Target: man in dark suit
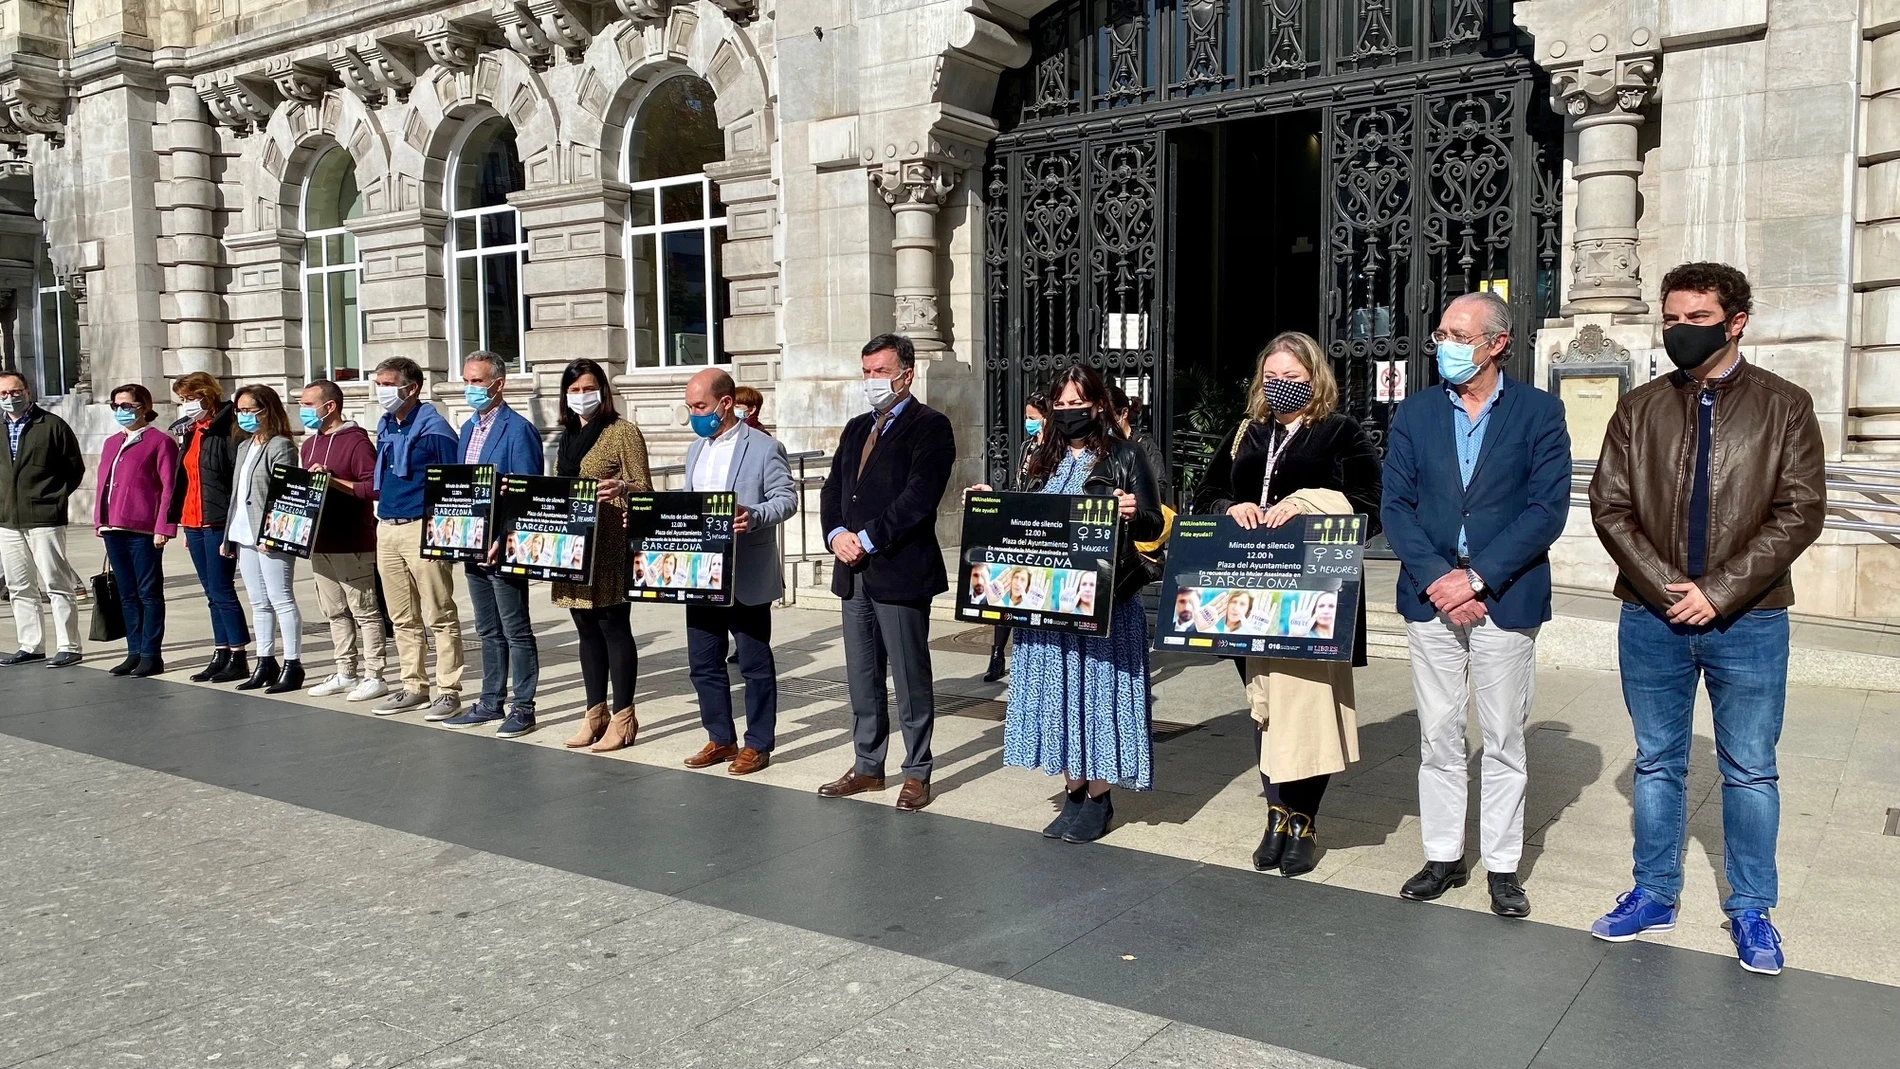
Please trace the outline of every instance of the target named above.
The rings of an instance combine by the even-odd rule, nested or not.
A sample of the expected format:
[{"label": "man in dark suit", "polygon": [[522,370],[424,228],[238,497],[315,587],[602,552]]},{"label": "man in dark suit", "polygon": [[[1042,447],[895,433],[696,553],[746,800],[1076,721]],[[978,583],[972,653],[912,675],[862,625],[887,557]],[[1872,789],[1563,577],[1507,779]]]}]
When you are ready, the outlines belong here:
[{"label": "man in dark suit", "polygon": [[938,506],[946,488],[954,458],[953,429],[948,419],[910,394],[915,375],[915,352],[907,336],[886,334],[874,338],[861,349],[864,389],[872,411],[857,416],[845,428],[821,493],[821,521],[836,561],[831,588],[843,601],[843,630],[854,719],[855,764],[843,777],[818,789],[821,796],[836,798],[884,788],[889,725],[886,666],[896,684],[899,719],[905,747],[904,782],[895,806],[902,811],[917,811],[929,804],[934,716],[933,678],[928,645],[930,599],[948,589],[945,563],[935,532]]},{"label": "man in dark suit", "polygon": [[1381,512],[1388,541],[1403,565],[1397,586],[1398,609],[1405,618],[1421,734],[1420,807],[1426,866],[1400,889],[1405,899],[1432,900],[1469,879],[1464,855],[1468,764],[1465,737],[1467,707],[1474,690],[1483,737],[1480,854],[1486,867],[1493,913],[1513,919],[1529,915],[1529,901],[1516,875],[1522,849],[1526,786],[1525,728],[1534,696],[1536,631],[1551,617],[1550,546],[1562,532],[1570,503],[1571,455],[1562,403],[1551,395],[1503,376],[1501,365],[1510,352],[1511,309],[1495,293],[1481,292],[1458,297],[1448,305],[1433,336],[1441,385],[1418,392],[1399,406],[1390,423]]}]

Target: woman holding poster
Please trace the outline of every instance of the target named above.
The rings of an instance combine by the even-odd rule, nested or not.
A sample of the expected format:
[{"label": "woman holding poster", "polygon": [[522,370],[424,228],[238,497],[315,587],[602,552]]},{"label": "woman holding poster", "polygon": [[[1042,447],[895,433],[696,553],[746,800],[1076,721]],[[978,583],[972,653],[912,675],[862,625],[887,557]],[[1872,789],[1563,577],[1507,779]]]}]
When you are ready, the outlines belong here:
[{"label": "woman holding poster", "polygon": [[1043,835],[1076,843],[1090,842],[1105,835],[1113,815],[1111,787],[1145,791],[1152,787],[1153,757],[1149,686],[1149,634],[1139,594],[1151,577],[1133,543],[1158,537],[1164,523],[1154,476],[1140,448],[1113,434],[1114,414],[1106,385],[1096,369],[1073,366],[1059,373],[1051,389],[1050,431],[1028,458],[1022,489],[1027,492],[1113,496],[1117,499],[1122,522],[1114,573],[1111,628],[1106,638],[1051,631],[1018,630],[1004,738],[1004,763],[1065,776],[1066,802]]},{"label": "woman holding poster", "polygon": [[[1301,514],[1366,514],[1373,535],[1377,530],[1381,489],[1380,460],[1357,422],[1335,410],[1338,395],[1334,377],[1318,343],[1308,335],[1291,331],[1275,337],[1262,351],[1250,390],[1248,416],[1218,446],[1192,509],[1196,514],[1229,514],[1242,528],[1276,527]],[[1270,804],[1266,832],[1252,859],[1258,872],[1277,868],[1283,876],[1298,876],[1314,868],[1316,815],[1330,777],[1358,758],[1352,667],[1365,664],[1363,600],[1352,662],[1249,657],[1244,663],[1247,693],[1257,727],[1261,772]]]},{"label": "woman holding poster", "polygon": [[[632,637],[627,590],[626,493],[647,491],[651,486],[644,438],[639,429],[616,413],[605,370],[592,360],[582,359],[567,365],[560,382],[565,401],[556,472],[559,477],[598,479],[597,548],[591,584],[553,583],[553,603],[569,609],[579,634],[579,654],[587,706],[578,730],[565,746],[604,754],[633,745],[638,729],[633,702],[638,657]],[[608,703],[610,682],[613,703],[610,717]]]},{"label": "woman holding poster", "polygon": [[[1024,441],[1017,479],[1020,484],[1024,477],[1029,459],[1035,450],[1046,438],[1049,430],[1051,405],[1045,395],[1039,393],[1028,397],[1024,407]],[[988,666],[983,677],[984,682],[998,682],[1009,672],[1005,654],[1011,629],[1000,625],[995,628]],[[974,585],[972,589],[982,589]]]}]

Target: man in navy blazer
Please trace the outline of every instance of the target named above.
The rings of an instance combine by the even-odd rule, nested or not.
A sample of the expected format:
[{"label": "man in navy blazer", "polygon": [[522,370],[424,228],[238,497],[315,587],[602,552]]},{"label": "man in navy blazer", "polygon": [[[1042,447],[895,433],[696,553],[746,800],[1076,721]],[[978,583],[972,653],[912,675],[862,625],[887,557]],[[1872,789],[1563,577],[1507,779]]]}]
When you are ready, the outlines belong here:
[{"label": "man in navy blazer", "polygon": [[[500,543],[492,543],[488,564],[468,564],[464,566],[482,652],[482,696],[465,711],[442,722],[451,727],[475,726],[500,721],[497,737],[514,738],[534,731],[539,668],[537,645],[529,614],[527,578],[503,574],[495,565]],[[493,465],[497,475],[542,475],[545,471],[543,440],[534,424],[511,408],[503,396],[507,371],[505,359],[491,351],[471,352],[463,364],[464,398],[473,413],[460,432],[458,454],[463,464]],[[514,701],[505,711],[511,675]]]},{"label": "man in navy blazer", "polygon": [[861,349],[865,394],[872,410],[853,418],[844,429],[821,493],[821,522],[834,558],[832,590],[843,600],[843,625],[849,686],[854,715],[855,766],[841,778],[818,789],[822,797],[842,797],[883,788],[890,725],[885,677],[887,665],[896,684],[898,713],[906,751],[897,809],[914,812],[929,804],[935,692],[928,643],[930,599],[948,589],[946,566],[934,530],[956,452],[950,420],[911,394],[915,373],[915,348],[908,337],[888,333],[874,338]]},{"label": "man in navy blazer", "polygon": [[1421,735],[1420,814],[1426,866],[1400,889],[1406,899],[1432,900],[1469,879],[1464,857],[1468,763],[1464,736],[1468,704],[1474,690],[1483,737],[1480,844],[1494,914],[1517,919],[1529,915],[1529,902],[1516,873],[1522,850],[1526,775],[1525,728],[1534,697],[1536,633],[1552,614],[1549,549],[1564,528],[1570,497],[1571,452],[1561,401],[1502,374],[1510,349],[1511,309],[1497,294],[1479,291],[1450,302],[1433,337],[1441,384],[1408,397],[1394,412],[1388,434],[1382,507],[1385,533],[1402,566],[1397,586],[1398,611],[1405,618]]},{"label": "man in navy blazer", "polygon": [[[734,574],[724,577],[734,592],[731,606],[689,604],[686,610],[689,667],[709,742],[684,763],[692,769],[726,763],[730,775],[746,775],[768,767],[775,742],[777,703],[776,666],[771,647],[771,604],[783,594],[783,573],[776,528],[796,512],[798,500],[786,450],[773,436],[747,425],[735,412],[736,384],[725,370],[710,367],[695,374],[684,388],[689,422],[696,435],[688,449],[685,466],[688,491],[736,494]],[[735,730],[726,655],[728,634],[736,640],[738,665],[745,682],[746,728],[743,748]]]}]

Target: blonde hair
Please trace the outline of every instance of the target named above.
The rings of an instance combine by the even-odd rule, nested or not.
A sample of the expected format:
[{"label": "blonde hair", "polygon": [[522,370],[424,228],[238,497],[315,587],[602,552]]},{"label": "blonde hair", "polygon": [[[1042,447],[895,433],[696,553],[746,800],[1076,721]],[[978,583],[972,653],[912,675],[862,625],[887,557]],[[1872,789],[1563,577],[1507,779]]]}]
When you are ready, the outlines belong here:
[{"label": "blonde hair", "polygon": [[1264,395],[1264,364],[1266,359],[1277,352],[1285,352],[1294,357],[1310,375],[1313,398],[1301,415],[1308,421],[1318,421],[1330,415],[1337,408],[1338,388],[1331,367],[1316,339],[1302,332],[1291,331],[1278,334],[1261,350],[1256,359],[1256,371],[1249,388],[1247,411],[1253,420],[1270,420],[1273,415]]}]

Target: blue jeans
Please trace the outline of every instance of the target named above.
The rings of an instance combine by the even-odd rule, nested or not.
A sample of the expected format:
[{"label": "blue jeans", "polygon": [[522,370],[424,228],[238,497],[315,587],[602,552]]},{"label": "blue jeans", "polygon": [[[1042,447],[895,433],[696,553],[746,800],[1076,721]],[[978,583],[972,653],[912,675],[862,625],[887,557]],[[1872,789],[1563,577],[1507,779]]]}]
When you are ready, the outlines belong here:
[{"label": "blue jeans", "polygon": [[118,586],[123,609],[128,655],[158,658],[161,654],[165,629],[166,610],[163,587],[162,549],[154,545],[151,534],[121,531],[102,532],[106,556]]},{"label": "blue jeans", "polygon": [[236,589],[237,562],[235,558],[226,558],[218,551],[225,540],[225,529],[221,527],[184,528],[185,540],[198,577],[208,599],[215,646],[223,648],[241,648],[249,644],[249,631]]},{"label": "blue jeans", "polygon": [[690,674],[700,705],[701,719],[710,741],[727,746],[737,741],[729,676],[726,663],[728,633],[736,640],[739,669],[745,681],[746,726],[745,746],[769,754],[776,744],[777,690],[775,661],[771,645],[771,604],[751,606],[736,603],[729,607],[696,604],[685,607]]},{"label": "blue jeans", "polygon": [[538,651],[528,608],[528,580],[523,577],[505,575],[486,567],[469,565],[464,568],[482,652],[482,687],[478,705],[495,712],[505,712],[511,669],[514,704],[530,714],[534,713],[539,671]]},{"label": "blue jeans", "polygon": [[1712,706],[1718,766],[1722,779],[1725,870],[1731,892],[1722,907],[1731,916],[1748,909],[1768,910],[1777,903],[1776,845],[1780,818],[1776,748],[1783,724],[1790,631],[1786,610],[1761,610],[1702,628],[1673,625],[1644,606],[1624,604],[1619,624],[1619,660],[1623,690],[1638,748],[1634,774],[1634,883],[1664,902],[1674,904],[1680,894],[1686,834],[1686,780],[1693,734],[1693,709],[1697,676],[1704,678]]}]

